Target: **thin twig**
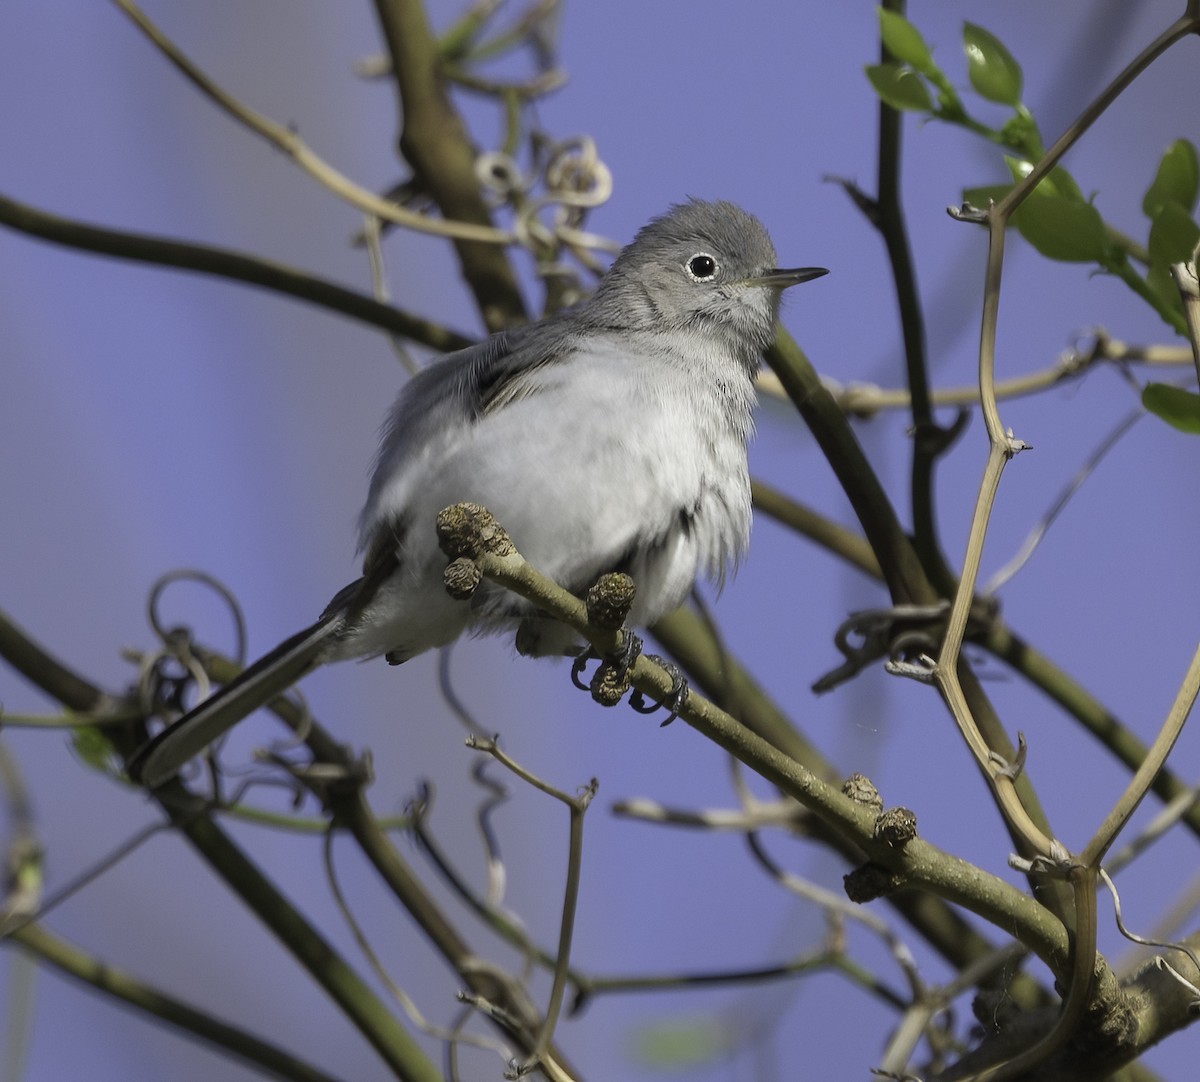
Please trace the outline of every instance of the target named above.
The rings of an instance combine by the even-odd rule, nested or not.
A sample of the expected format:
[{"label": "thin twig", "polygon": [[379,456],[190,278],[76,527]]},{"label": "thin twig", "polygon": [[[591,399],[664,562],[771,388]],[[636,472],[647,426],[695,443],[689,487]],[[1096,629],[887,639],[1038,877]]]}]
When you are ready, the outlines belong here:
[{"label": "thin twig", "polygon": [[1186,817],[1200,799],[1200,786],[1194,786],[1179,793],[1160,810],[1142,830],[1105,863],[1106,872],[1115,876],[1163,837],[1173,827]]},{"label": "thin twig", "polygon": [[1153,780],[1165,761],[1179,736],[1200,691],[1200,645],[1198,645],[1165,720],[1145,759],[1110,812],[1080,854],[1079,860],[1087,866],[1097,867],[1148,791]]},{"label": "thin twig", "polygon": [[630,798],[613,803],[611,810],[614,815],[660,825],[709,831],[726,831],[744,833],[769,827],[796,828],[808,820],[808,813],[789,798],[765,802],[756,801],[752,809],[713,809],[694,811],[668,807],[648,798]]},{"label": "thin twig", "polygon": [[[1133,773],[1146,758],[1147,747],[1128,725],[1096,699],[1079,683],[1024,639],[1001,623],[991,625],[978,643],[1022,676],[1083,725],[1109,752]],[[1165,765],[1153,781],[1153,789],[1160,799],[1171,804],[1180,799],[1190,799],[1195,790]],[[1200,837],[1200,806],[1192,804],[1183,815],[1192,834]]]},{"label": "thin twig", "polygon": [[991,598],[1026,565],[1057,518],[1107,455],[1145,414],[1145,410],[1139,405],[1117,424],[1088,457],[1024,540],[1018,551],[1010,560],[997,570],[983,587],[982,594],[985,598]]},{"label": "thin twig", "polygon": [[[541,1018],[506,974],[484,963],[401,855],[366,802],[362,788],[365,776],[362,764],[352,757],[348,749],[290,700],[280,696],[267,708],[295,732],[304,731],[304,741],[313,757],[311,785],[318,790],[334,818],[354,836],[364,855],[436,949],[474,994],[499,1004],[499,1012],[490,1016],[520,1050],[529,1052]],[[205,663],[216,682],[228,683],[241,669],[228,659],[206,652]],[[4,651],[4,623],[0,613],[0,657]],[[564,1054],[555,1049],[552,1061],[564,1064]]]},{"label": "thin twig", "polygon": [[[1005,401],[1029,396],[1082,377],[1100,364],[1143,364],[1156,367],[1175,367],[1194,363],[1190,347],[1129,344],[1113,338],[1103,331],[1096,331],[1087,349],[1074,346],[1064,351],[1051,366],[995,382],[996,401]],[[855,417],[868,418],[882,411],[911,408],[912,396],[905,388],[883,388],[874,384],[857,382],[844,384],[824,375],[821,381],[845,413]],[[976,407],[980,403],[978,383],[967,386],[930,389],[930,401],[933,406]],[[764,369],[758,374],[757,384],[759,392],[780,399],[788,398],[779,379],[772,371]]]},{"label": "thin twig", "polygon": [[426,1019],[413,999],[394,981],[371,944],[364,930],[351,909],[340,884],[333,858],[334,829],[326,829],[322,845],[322,858],[328,884],[335,903],[359,948],[376,976],[396,1001],[414,1027],[433,1038],[446,1042],[461,1042],[492,1052],[506,1063],[512,1056],[511,1049],[498,1039],[446,1029],[435,1025]]},{"label": "thin twig", "polygon": [[362,212],[414,230],[444,237],[501,245],[512,244],[516,237],[510,232],[470,222],[430,219],[382,198],[351,180],[327,163],[306,145],[295,132],[249,108],[217,84],[202,71],[130,0],[112,0],[174,67],[214,103],[240,123],[264,139],[330,191]]},{"label": "thin twig", "polygon": [[[1164,942],[1141,936],[1129,930],[1124,922],[1119,894],[1111,877],[1102,868],[1099,873],[1100,879],[1108,890],[1113,900],[1115,917],[1118,929],[1123,936],[1133,942],[1143,946],[1175,950],[1185,954],[1195,967],[1200,971],[1200,957],[1191,947],[1184,943]],[[1193,986],[1192,990],[1200,1000],[1200,994]]]},{"label": "thin twig", "polygon": [[959,996],[982,985],[1000,971],[1013,966],[1028,953],[1021,943],[1011,943],[967,966],[946,985],[926,988],[920,998],[912,1003],[901,1022],[894,1028],[892,1036],[879,1062],[878,1071],[884,1077],[902,1076],[921,1036],[926,1033],[931,1022]]},{"label": "thin twig", "polygon": [[468,746],[488,754],[531,786],[565,804],[570,814],[568,860],[558,948],[551,991],[543,1022],[534,1045],[518,1072],[525,1073],[541,1063],[549,1056],[555,1028],[562,1009],[569,972],[570,953],[578,901],[583,849],[583,822],[586,811],[596,791],[598,783],[594,778],[574,796],[552,786],[520,765],[503,751],[494,740],[483,741],[471,736],[467,741]]},{"label": "thin twig", "polygon": [[[1023,445],[1004,430],[998,411],[995,390],[995,346],[1006,227],[1013,212],[1092,124],[1145,68],[1176,41],[1200,28],[1200,16],[1189,3],[1189,11],[1144,49],[1078,117],[1025,177],[986,212],[989,242],[979,353],[980,397],[989,440],[989,451],[973,516],[963,570],[935,674],[963,735],[992,782],[1005,813],[1030,846],[1047,857],[1058,859],[1055,844],[1031,821],[1016,792],[1008,790],[1010,775],[990,761],[992,757],[962,694],[957,671],[959,655],[974,594],[983,546],[1003,466]],[[1006,1063],[979,1076],[980,1082],[1017,1077],[1044,1062],[1067,1044],[1083,1016],[1094,978],[1096,924],[1094,884],[1099,859],[1124,822],[1126,797],[1134,807],[1150,785],[1153,775],[1142,777],[1140,769],[1129,789],[1085,850],[1081,863],[1069,872],[1076,904],[1072,970],[1062,1014],[1049,1033],[1033,1046]],[[1169,748],[1160,734],[1158,766]]]},{"label": "thin twig", "polygon": [[170,813],[173,822],[213,868],[236,892],[270,932],[278,938],[331,997],[400,1079],[416,1082],[439,1082],[440,1074],[411,1035],[327,940],[294,906],[198,805],[177,779],[155,791],[155,795]]},{"label": "thin twig", "polygon": [[908,982],[910,997],[920,999],[925,993],[926,989],[912,951],[884,920],[871,910],[852,902],[842,894],[838,894],[785,870],[767,852],[757,833],[747,834],[747,845],[755,859],[780,886],[842,920],[858,924],[873,933],[883,944]]},{"label": "thin twig", "polygon": [[[353,835],[366,857],[448,963],[453,967],[476,998],[499,1005],[497,1011],[486,1013],[526,1056],[531,1052],[542,1021],[521,990],[499,969],[485,964],[468,944],[378,825],[358,786],[345,791],[331,790],[330,801],[333,813]],[[563,1076],[572,1075],[563,1054],[554,1048],[543,1063],[548,1067],[561,1067]],[[324,746],[325,737],[321,742],[323,756],[336,756],[340,750],[339,745]]]},{"label": "thin twig", "polygon": [[[958,673],[959,657],[974,596],[983,547],[1004,464],[1025,445],[1003,429],[997,405],[995,379],[995,350],[1006,231],[1010,217],[1028,195],[1132,81],[1166,49],[1200,27],[1200,17],[1191,12],[1177,20],[1138,55],[1072,123],[1031,171],[984,214],[988,228],[989,244],[979,347],[979,381],[980,399],[989,441],[989,449],[972,519],[961,576],[934,674],[965,740],[993,785],[1004,813],[1031,849],[1049,858],[1054,850],[1050,838],[1032,821],[1005,768],[996,764],[963,693]],[[1035,1061],[1020,1056],[1022,1064]]]},{"label": "thin twig", "polygon": [[56,908],[118,864],[152,837],[168,829],[169,823],[157,822],[142,828],[120,843],[110,852],[97,860],[39,903],[36,910],[14,915],[11,919],[5,919],[4,913],[0,910],[0,939],[11,936],[24,927],[41,920]]},{"label": "thin twig", "polygon": [[[390,292],[387,279],[386,263],[383,254],[381,240],[381,220],[368,214],[364,219],[364,225],[361,235],[368,260],[372,289],[372,296],[379,303],[390,304]],[[409,376],[415,376],[420,367],[398,335],[389,335],[389,340],[393,351]]]},{"label": "thin twig", "polygon": [[1200,872],[1195,872],[1188,883],[1177,894],[1155,920],[1148,938],[1158,941],[1173,942],[1180,938],[1185,927],[1193,924],[1193,918],[1200,905]]},{"label": "thin twig", "polygon": [[773,965],[703,972],[652,974],[633,976],[590,977],[581,983],[581,994],[590,997],[602,994],[616,994],[682,990],[692,988],[719,988],[786,980],[806,975],[815,970],[834,968],[850,975],[861,985],[866,985],[882,1001],[894,1008],[903,1006],[904,999],[877,979],[862,981],[851,971],[851,966],[844,966],[841,952],[822,948],[801,954],[792,960]]},{"label": "thin twig", "polygon": [[[428,806],[424,798],[413,803],[413,837],[455,896],[485,922],[489,928],[526,958],[537,962],[551,971],[556,963],[555,955],[533,942],[520,919],[487,896],[482,896],[473,888],[468,880],[450,861],[427,824]],[[573,971],[571,978],[578,985],[582,978]]]}]

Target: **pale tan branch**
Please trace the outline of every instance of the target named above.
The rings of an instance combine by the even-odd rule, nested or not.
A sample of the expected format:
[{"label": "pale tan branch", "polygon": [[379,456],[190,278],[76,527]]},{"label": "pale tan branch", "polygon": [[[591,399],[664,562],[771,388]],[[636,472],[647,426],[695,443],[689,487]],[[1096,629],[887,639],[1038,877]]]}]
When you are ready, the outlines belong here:
[{"label": "pale tan branch", "polygon": [[512,233],[488,226],[429,218],[383,198],[358,184],[317,155],[295,132],[251,109],[221,87],[190,60],[131,0],[112,0],[175,67],[210,100],[241,124],[268,142],[335,195],[365,213],[395,224],[434,235],[503,245],[513,243],[515,238]]}]

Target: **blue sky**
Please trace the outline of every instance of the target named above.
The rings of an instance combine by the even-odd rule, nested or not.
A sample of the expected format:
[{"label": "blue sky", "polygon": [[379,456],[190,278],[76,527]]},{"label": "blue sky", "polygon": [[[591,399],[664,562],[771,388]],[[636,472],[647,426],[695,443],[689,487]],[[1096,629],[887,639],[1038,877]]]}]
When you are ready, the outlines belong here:
[{"label": "blue sky", "polygon": [[[0,605],[90,678],[117,689],[133,677],[118,648],[150,646],[143,600],[156,575],[193,565],[222,578],[242,599],[255,652],[310,620],[355,569],[352,535],[380,419],[404,376],[384,338],[367,327],[234,285],[94,259],[0,232],[0,494],[8,524],[0,544]],[[899,387],[903,376],[894,301],[879,240],[828,175],[873,183],[876,104],[861,71],[877,54],[870,4],[615,2],[566,5],[559,40],[570,83],[538,108],[548,132],[592,135],[616,183],[590,227],[623,242],[649,217],[685,196],[731,198],[763,218],[785,265],[825,265],[832,275],[790,296],[782,319],[829,378]],[[348,242],[360,219],[187,87],[111,5],[10,0],[0,51],[0,191],[64,215],[255,251],[366,290],[366,260]],[[821,935],[821,919],[766,881],[734,836],[681,834],[612,818],[612,801],[639,795],[690,808],[733,805],[726,758],[679,724],[664,731],[625,710],[604,713],[570,689],[565,667],[521,661],[500,640],[462,644],[454,656],[455,683],[517,758],[566,789],[597,775],[602,788],[589,816],[576,961],[600,973],[767,964],[803,952]],[[1196,642],[1198,442],[1143,419],[1076,497],[1030,564],[1002,593],[1006,618],[1148,740],[1164,715]],[[930,690],[872,671],[839,692],[815,699],[808,685],[837,661],[831,633],[847,612],[885,602],[878,588],[768,522],[757,523],[751,556],[715,605],[729,643],[828,756],[875,779],[888,802],[914,808],[925,837],[1006,877],[1007,838],[949,718]],[[349,1079],[380,1078],[378,1061],[177,839],[159,837],[52,916],[54,931],[294,1048]],[[381,191],[399,178],[391,87],[353,78],[352,63],[381,49],[369,4],[155,3],[148,13],[221,83],[268,116],[293,124],[316,150],[366,186]],[[687,1073],[694,1080],[861,1077],[886,1038],[888,1015],[835,976],[805,985],[599,1000],[560,1034],[587,1078],[656,1079],[630,1052],[644,1026],[683,1019],[770,1026],[758,1049]],[[314,712],[347,742],[374,749],[377,809],[398,810],[423,777],[437,784],[434,829],[471,874],[483,877],[463,735],[437,694],[433,658],[403,667],[341,665],[303,685]],[[955,81],[965,82],[957,42],[964,17],[991,28],[1025,65],[1027,101],[1050,139],[1181,6],[1161,1],[1060,6],[1024,0],[1003,5],[918,3],[910,11]],[[906,121],[904,189],[937,386],[974,380],[985,237],[945,215],[963,187],[1004,179],[995,151],[957,130]],[[257,1077],[47,974],[40,974],[28,1080]],[[984,577],[1001,565],[1137,397],[1114,370],[1003,407],[1003,421],[1032,446],[1005,474],[984,560]],[[1001,304],[998,375],[1045,369],[1079,335],[1100,324],[1126,342],[1168,341],[1164,325],[1119,283],[1044,260],[1014,241]],[[1184,42],[1131,89],[1066,161],[1109,220],[1130,232],[1142,227],[1139,201],[1165,145],[1197,130],[1195,42]],[[4,733],[33,790],[51,885],[61,883],[156,815],[143,801],[79,770],[58,736]],[[1031,740],[1030,771],[1061,839],[1082,846],[1126,779],[1055,707],[988,660],[980,666],[1003,719]],[[567,827],[565,812],[522,790],[501,815],[511,905],[545,942],[555,933]],[[347,847],[338,867],[375,944],[433,1017],[446,1017],[455,987]],[[805,429],[785,407],[764,405],[751,458],[755,473],[848,525],[853,516]],[[441,242],[405,234],[387,248],[392,291],[402,305],[474,334],[480,325]],[[234,832],[353,959],[354,947],[327,895],[316,842],[239,826]],[[978,417],[938,473],[945,551],[959,560],[987,447]],[[1195,861],[1194,841],[1183,836],[1153,852],[1126,886],[1127,920],[1148,928]],[[863,444],[905,516],[909,451],[902,414],[859,425]],[[218,646],[230,642],[220,609],[181,590],[171,612]],[[837,888],[843,868],[795,843],[776,838],[771,850],[792,869]],[[37,694],[0,671],[0,703],[13,712],[46,709]],[[1165,1077],[1183,1078],[1182,1038],[1150,1055]],[[1186,779],[1197,774],[1197,739],[1186,732],[1172,762]],[[895,984],[899,979],[875,944],[853,933],[853,946]],[[472,102],[468,116],[482,145],[496,135],[492,114]],[[264,721],[234,739],[243,751],[274,735]],[[457,5],[437,3],[432,18],[445,26]],[[10,979],[14,955],[1,953],[0,980]]]}]

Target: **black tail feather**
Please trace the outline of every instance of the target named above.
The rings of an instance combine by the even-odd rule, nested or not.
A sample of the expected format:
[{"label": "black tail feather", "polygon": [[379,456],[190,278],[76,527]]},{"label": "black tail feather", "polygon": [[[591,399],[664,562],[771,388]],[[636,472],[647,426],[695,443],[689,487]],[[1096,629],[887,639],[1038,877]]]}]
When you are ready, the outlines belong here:
[{"label": "black tail feather", "polygon": [[233,680],[160,733],[136,752],[127,768],[132,779],[152,789],[174,776],[183,764],[206,748],[238,722],[285,691],[319,662],[319,654],[328,639],[342,628],[345,618],[339,609],[331,609],[314,624],[289,638],[249,666]]}]

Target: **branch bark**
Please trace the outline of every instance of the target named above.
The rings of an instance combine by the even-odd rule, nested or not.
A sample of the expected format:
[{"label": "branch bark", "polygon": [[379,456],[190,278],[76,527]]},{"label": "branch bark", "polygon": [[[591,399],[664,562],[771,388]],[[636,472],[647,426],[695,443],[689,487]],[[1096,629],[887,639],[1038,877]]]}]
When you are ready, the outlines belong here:
[{"label": "branch bark", "polygon": [[[375,7],[391,59],[402,112],[402,123],[398,150],[446,218],[490,227],[492,222],[475,173],[476,152],[449,97],[437,45],[421,0],[375,0]],[[491,332],[528,318],[506,252],[498,245],[461,240],[454,240],[463,274],[488,328]]]}]

